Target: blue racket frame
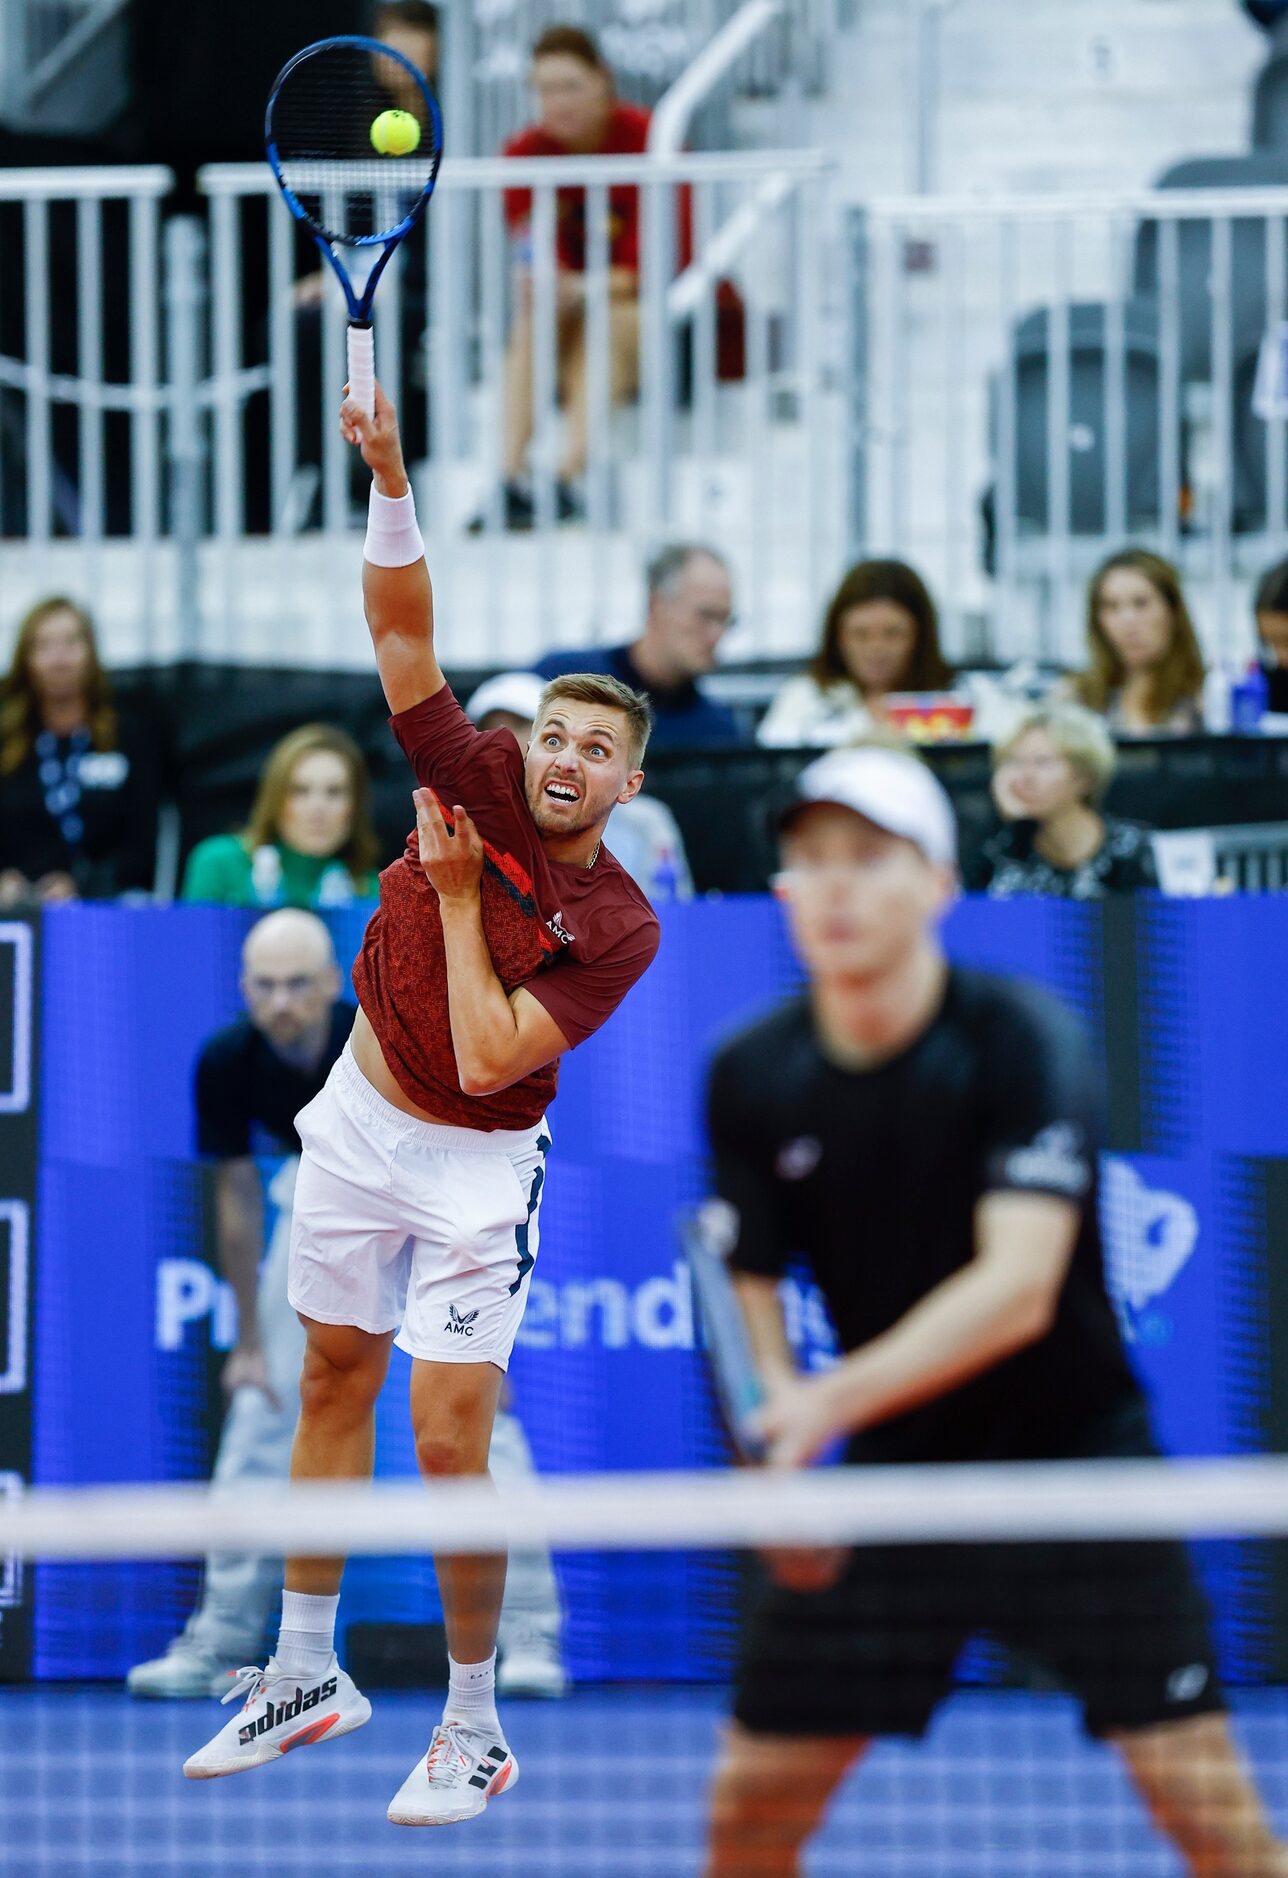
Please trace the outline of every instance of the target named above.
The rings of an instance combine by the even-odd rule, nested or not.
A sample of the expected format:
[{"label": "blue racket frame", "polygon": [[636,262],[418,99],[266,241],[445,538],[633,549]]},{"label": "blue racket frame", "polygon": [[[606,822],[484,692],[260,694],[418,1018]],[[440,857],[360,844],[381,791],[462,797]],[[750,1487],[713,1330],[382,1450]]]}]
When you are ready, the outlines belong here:
[{"label": "blue racket frame", "polygon": [[[294,55],[280,71],[273,85],[265,112],[265,149],[267,161],[290,212],[306,227],[339,282],[347,304],[351,330],[351,369],[355,362],[353,356],[354,329],[369,331],[374,293],[395,249],[422,217],[437,180],[443,145],[442,119],[439,106],[422,73],[407,58],[382,41],[363,35],[339,35],[310,44]],[[382,246],[384,250],[369,275],[360,296],[355,293],[353,284],[332,240],[318,228],[284,178],[273,131],[273,108],[287,78],[301,63],[324,50],[337,46],[353,47],[398,63],[412,78],[425,102],[429,129],[435,153],[429,175],[412,207],[398,224],[376,234],[347,238],[342,245],[358,248]]]}]

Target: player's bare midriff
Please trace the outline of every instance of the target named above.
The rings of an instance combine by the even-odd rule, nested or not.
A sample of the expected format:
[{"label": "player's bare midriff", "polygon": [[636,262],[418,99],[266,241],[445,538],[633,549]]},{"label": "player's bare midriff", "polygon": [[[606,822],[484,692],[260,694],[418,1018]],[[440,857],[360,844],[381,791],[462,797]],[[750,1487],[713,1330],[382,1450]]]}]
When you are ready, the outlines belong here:
[{"label": "player's bare midriff", "polygon": [[417,1119],[438,1125],[448,1125],[440,1118],[420,1108],[406,1096],[389,1069],[374,1031],[364,1012],[359,1008],[350,1037],[350,1048],[356,1065],[367,1080],[386,1101],[401,1111]]}]

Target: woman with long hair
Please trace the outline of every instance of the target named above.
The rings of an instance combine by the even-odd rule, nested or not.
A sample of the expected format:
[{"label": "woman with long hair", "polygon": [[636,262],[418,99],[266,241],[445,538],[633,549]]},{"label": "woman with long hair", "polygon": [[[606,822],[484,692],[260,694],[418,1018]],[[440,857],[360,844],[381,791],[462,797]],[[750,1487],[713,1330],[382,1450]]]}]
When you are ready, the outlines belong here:
[{"label": "woman with long hair", "polygon": [[854,741],[884,720],[886,701],[892,693],[941,691],[951,685],[954,675],[940,652],[937,611],[927,587],[913,568],[898,560],[867,560],[854,565],[841,580],[826,609],[819,646],[806,671],[783,686],[759,728],[758,741],[774,747],[829,747]]},{"label": "woman with long hair", "polygon": [[1205,674],[1201,651],[1176,568],[1162,557],[1142,548],[1129,548],[1112,555],[1095,571],[1088,589],[1087,623],[1088,666],[1071,681],[1075,699],[1103,717],[1115,735],[1195,734],[1202,729],[1202,694]]},{"label": "woman with long hair", "polygon": [[152,889],[159,805],[159,766],[155,729],[119,708],[101,661],[90,615],[72,599],[54,594],[35,604],[20,622],[8,673],[0,693],[0,905],[47,902]]},{"label": "woman with long hair", "polygon": [[369,774],[360,749],[344,731],[322,724],[309,724],[290,733],[275,745],[264,766],[247,826],[238,833],[210,837],[194,847],[186,867],[181,896],[184,901],[263,907],[286,905],[316,909],[375,897],[378,846],[371,822]]}]

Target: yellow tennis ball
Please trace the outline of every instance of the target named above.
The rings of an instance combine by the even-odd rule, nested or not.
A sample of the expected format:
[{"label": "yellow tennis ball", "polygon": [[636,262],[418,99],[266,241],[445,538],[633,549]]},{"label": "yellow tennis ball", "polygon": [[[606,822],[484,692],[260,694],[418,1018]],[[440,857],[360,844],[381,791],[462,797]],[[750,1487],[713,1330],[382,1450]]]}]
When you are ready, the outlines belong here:
[{"label": "yellow tennis ball", "polygon": [[398,109],[387,109],[378,115],[371,125],[370,140],[376,151],[382,155],[403,156],[414,152],[421,139],[421,127],[413,113]]}]

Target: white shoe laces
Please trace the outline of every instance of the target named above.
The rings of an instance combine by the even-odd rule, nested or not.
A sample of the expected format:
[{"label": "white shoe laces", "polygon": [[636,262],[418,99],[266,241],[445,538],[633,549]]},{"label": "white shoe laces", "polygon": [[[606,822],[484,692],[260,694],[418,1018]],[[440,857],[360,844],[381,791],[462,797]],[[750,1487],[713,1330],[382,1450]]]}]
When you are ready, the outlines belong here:
[{"label": "white shoe laces", "polygon": [[429,1784],[450,1786],[459,1783],[462,1778],[470,1773],[478,1756],[469,1752],[462,1742],[461,1736],[465,1731],[465,1725],[460,1723],[442,1723],[436,1727],[427,1756],[426,1767]]},{"label": "white shoe laces", "polygon": [[247,1703],[265,1687],[266,1671],[255,1665],[248,1665],[240,1668],[235,1672],[228,1691],[221,1697],[221,1703],[225,1705],[244,1695]]}]

